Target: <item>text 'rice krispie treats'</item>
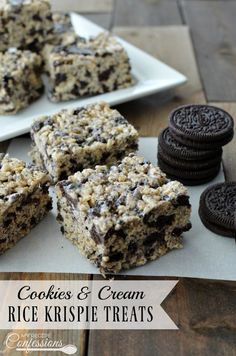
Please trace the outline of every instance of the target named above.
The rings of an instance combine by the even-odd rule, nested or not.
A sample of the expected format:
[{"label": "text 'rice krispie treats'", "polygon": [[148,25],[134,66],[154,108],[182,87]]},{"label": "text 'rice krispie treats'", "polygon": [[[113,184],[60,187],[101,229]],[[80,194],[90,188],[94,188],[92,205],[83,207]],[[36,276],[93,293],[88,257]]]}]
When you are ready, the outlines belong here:
[{"label": "text 'rice krispie treats'", "polygon": [[5,156],[0,157],[0,255],[15,245],[18,241],[29,233],[35,225],[37,225],[44,217],[51,208],[51,200],[48,194],[49,178],[47,174],[36,167],[26,165],[23,161]]},{"label": "text 'rice krispie treats'", "polygon": [[98,164],[111,164],[121,159],[127,154],[137,149],[138,134],[134,127],[116,110],[112,109],[104,102],[90,105],[76,109],[63,110],[60,112],[49,117],[43,117],[36,120],[31,129],[31,135],[33,143],[33,149],[31,153],[31,157],[36,164],[43,167],[48,171],[54,182],[65,179],[70,175],[85,168],[90,168],[94,167]]},{"label": "text 'rice krispie treats'", "polygon": [[56,185],[56,189],[58,200],[58,221],[62,225],[61,229],[65,236],[79,248],[80,252],[99,268],[101,273],[116,273],[124,269],[142,265],[150,260],[154,260],[173,249],[182,247],[182,239],[181,234],[191,228],[190,218],[191,210],[186,188],[180,182],[168,180],[158,167],[154,167],[150,162],[146,162],[142,157],[131,154],[117,166],[97,166],[94,170],[88,169],[70,176],[68,180],[60,182]]},{"label": "text 'rice krispie treats'", "polygon": [[40,74],[42,67],[42,61],[40,56],[28,50],[23,51],[12,48],[5,52],[0,53],[0,114],[13,114],[26,107],[32,102],[41,96],[44,89],[42,80]]},{"label": "text 'rice krispie treats'", "polygon": [[49,40],[53,30],[53,26],[50,1],[46,0],[0,0],[0,51],[5,51],[10,47],[14,47],[22,49],[26,49],[37,50],[41,48],[45,41]]},{"label": "text 'rice krispie treats'", "polygon": [[50,86],[49,99],[54,102],[67,101],[83,96],[99,94],[131,86],[133,82],[131,72],[131,68],[128,55],[122,45],[112,36],[105,32],[94,38],[86,41],[82,38],[78,37],[77,42],[75,44],[50,47],[46,46],[44,53],[44,59],[47,72],[49,75],[49,88]]}]

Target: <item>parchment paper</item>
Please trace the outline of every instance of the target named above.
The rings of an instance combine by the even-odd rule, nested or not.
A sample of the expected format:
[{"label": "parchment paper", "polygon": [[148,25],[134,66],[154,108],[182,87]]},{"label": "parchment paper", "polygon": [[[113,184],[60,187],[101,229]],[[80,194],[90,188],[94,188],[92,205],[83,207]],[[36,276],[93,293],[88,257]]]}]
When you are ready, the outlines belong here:
[{"label": "parchment paper", "polygon": [[[206,186],[202,186],[189,188],[190,195],[193,208],[192,218],[193,228],[184,235],[184,248],[180,250],[174,250],[157,260],[140,267],[121,273],[127,275],[138,275],[157,276],[194,277],[214,279],[236,280],[236,245],[234,239],[218,236],[207,230],[202,224],[198,216],[198,207],[200,194],[204,190]],[[19,242],[16,246],[0,257],[0,272],[46,272],[79,273],[98,273],[97,269],[81,256],[77,248],[64,238],[60,232],[59,227],[55,219],[56,212],[54,203],[54,210],[26,237]],[[11,156],[23,159],[29,161],[27,156],[30,146],[30,139],[13,139],[8,151]],[[157,148],[157,138],[141,138],[139,153],[156,164]],[[212,183],[224,181],[223,170],[217,177]]]}]

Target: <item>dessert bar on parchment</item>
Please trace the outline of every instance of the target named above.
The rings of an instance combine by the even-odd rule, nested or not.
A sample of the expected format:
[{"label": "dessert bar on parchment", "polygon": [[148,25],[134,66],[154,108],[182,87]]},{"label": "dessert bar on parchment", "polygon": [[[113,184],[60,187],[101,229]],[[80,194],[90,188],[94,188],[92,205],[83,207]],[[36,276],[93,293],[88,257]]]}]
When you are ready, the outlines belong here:
[{"label": "dessert bar on parchment", "polygon": [[112,109],[104,102],[90,105],[76,109],[65,109],[58,113],[51,116],[45,116],[36,120],[31,129],[31,134],[33,145],[31,156],[35,164],[42,166],[48,171],[54,182],[65,179],[70,175],[85,168],[92,168],[99,164],[111,164],[121,159],[126,155],[136,150],[138,145],[138,134],[134,127],[116,110]]},{"label": "dessert bar on parchment", "polygon": [[17,159],[11,158],[7,155],[1,155],[0,160],[0,255],[15,245],[18,241],[29,233],[44,217],[52,207],[51,200],[48,194],[49,178],[47,174],[36,167],[32,166],[28,166],[22,161]]},{"label": "dessert bar on parchment", "polygon": [[26,50],[23,51],[12,48],[4,52],[0,53],[0,114],[13,114],[26,107],[32,102],[41,96],[44,90],[43,83],[41,77],[42,61],[40,56],[30,51]]},{"label": "dessert bar on parchment", "polygon": [[61,230],[69,240],[78,247],[81,253],[97,266],[102,274],[111,273],[116,273],[124,269],[142,265],[163,255],[173,249],[182,247],[182,233],[191,229],[190,217],[191,209],[186,189],[180,182],[168,180],[158,167],[154,167],[151,163],[134,154],[130,154],[118,165],[109,167],[105,166],[98,166],[94,169],[86,169],[57,184],[56,189],[58,200],[58,220],[61,225]]},{"label": "dessert bar on parchment", "polygon": [[24,49],[39,50],[45,42],[51,37],[53,30],[53,26],[50,1],[46,0],[0,0],[0,51],[4,51],[10,47],[14,47]]},{"label": "dessert bar on parchment", "polygon": [[49,99],[54,102],[66,101],[89,95],[95,95],[120,89],[130,87],[133,83],[130,62],[126,51],[116,38],[104,32],[95,37],[88,40],[78,37],[75,44],[73,36],[70,31],[61,36],[60,41],[62,45],[56,46],[47,45],[43,52],[46,70],[49,75]]}]

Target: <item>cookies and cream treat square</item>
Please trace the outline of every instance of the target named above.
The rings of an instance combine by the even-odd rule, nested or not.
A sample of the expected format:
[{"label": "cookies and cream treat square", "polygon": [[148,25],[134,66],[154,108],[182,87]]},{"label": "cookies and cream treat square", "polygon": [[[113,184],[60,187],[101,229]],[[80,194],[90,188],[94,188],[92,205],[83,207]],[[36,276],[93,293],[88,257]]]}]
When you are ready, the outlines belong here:
[{"label": "cookies and cream treat square", "polygon": [[0,160],[0,254],[14,246],[19,240],[25,236],[41,221],[51,208],[51,199],[48,194],[49,178],[46,172],[34,166],[27,166],[23,161],[7,156],[1,155]]},{"label": "cookies and cream treat square", "polygon": [[26,107],[32,102],[42,95],[44,88],[40,73],[42,68],[42,61],[40,56],[30,51],[26,50],[23,51],[12,48],[4,52],[0,52],[0,114],[13,114]]},{"label": "cookies and cream treat square", "polygon": [[80,252],[99,268],[101,273],[116,273],[129,268],[142,265],[150,260],[154,260],[165,254],[170,250],[182,247],[182,233],[191,229],[190,217],[191,211],[187,190],[180,182],[168,180],[161,170],[142,158],[134,154],[130,154],[122,160],[120,164],[109,167],[105,166],[98,166],[94,169],[86,169],[71,176],[67,180],[59,182],[56,186],[58,202],[58,220],[61,225],[61,230],[68,239],[79,248]]},{"label": "cookies and cream treat square", "polygon": [[45,116],[36,120],[31,129],[31,135],[33,142],[33,148],[31,154],[32,159],[37,165],[45,167],[54,181],[55,182],[65,179],[70,175],[85,168],[92,168],[99,164],[111,164],[121,159],[129,153],[137,149],[138,134],[134,127],[116,110],[112,109],[104,102],[94,104],[76,109],[65,109],[51,116]]},{"label": "cookies and cream treat square", "polygon": [[[116,39],[105,31],[94,38],[87,40],[78,37],[76,43],[69,45],[65,45],[55,46],[49,50],[45,51],[44,56],[45,64],[49,77],[50,90],[49,93],[49,99],[54,102],[65,101],[75,99],[82,96],[98,94],[129,87],[133,84],[131,69],[129,58],[127,53],[123,47]],[[62,41],[68,40],[68,37]]]},{"label": "cookies and cream treat square", "polygon": [[57,45],[68,45],[75,44],[77,40],[78,36],[74,30],[71,20],[70,14],[66,13],[54,12],[53,14],[52,12],[53,28],[53,35],[49,42],[48,40],[46,44]]},{"label": "cookies and cream treat square", "polygon": [[72,24],[70,15],[67,13],[63,13],[55,12],[52,14],[53,24],[53,33],[51,38],[45,44],[41,52],[41,54],[45,64],[45,71],[49,76],[48,60],[55,46],[69,46],[78,45],[81,41],[81,46],[87,41],[85,39],[77,35],[74,29]]},{"label": "cookies and cream treat square", "polygon": [[73,28],[73,27],[70,14],[69,13],[61,12],[53,12],[52,14],[52,18],[55,30],[56,31],[60,32],[61,30],[60,26],[66,27],[69,28]]},{"label": "cookies and cream treat square", "polygon": [[53,30],[53,26],[50,1],[46,0],[0,0],[0,51],[4,51],[10,47],[14,47],[22,49],[31,49],[36,50],[41,48],[45,41],[49,39]]}]

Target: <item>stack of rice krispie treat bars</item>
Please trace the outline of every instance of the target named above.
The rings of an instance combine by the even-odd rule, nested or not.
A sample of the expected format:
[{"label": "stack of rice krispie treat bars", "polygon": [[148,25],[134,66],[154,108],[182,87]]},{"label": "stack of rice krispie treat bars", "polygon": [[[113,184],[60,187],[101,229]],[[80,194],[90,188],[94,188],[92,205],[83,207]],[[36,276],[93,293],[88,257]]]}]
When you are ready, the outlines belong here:
[{"label": "stack of rice krispie treat bars", "polygon": [[[56,102],[67,101],[90,95],[96,95],[115,90],[126,88],[133,84],[130,61],[127,52],[118,40],[105,31],[94,38],[82,38],[74,30],[69,14],[52,13],[50,0],[0,0],[0,114],[14,114],[26,107],[33,101],[39,98],[43,92],[44,87],[41,74],[46,73],[48,77],[47,93],[49,100]],[[15,50],[15,56],[11,52]],[[23,77],[23,83],[20,82]]]},{"label": "stack of rice krispie treat bars", "polygon": [[182,247],[182,233],[189,230],[191,226],[190,219],[191,207],[187,190],[181,183],[167,179],[165,174],[158,168],[136,155],[138,140],[138,133],[118,111],[112,109],[105,103],[101,102],[83,108],[64,110],[50,117],[39,118],[32,127],[31,132],[33,147],[31,153],[34,163],[46,169],[49,173],[56,186],[58,213],[58,218],[63,234],[77,246],[82,254],[98,267],[102,274],[119,272],[124,269],[142,265],[163,255],[173,249]]},{"label": "stack of rice krispie treat bars", "polygon": [[0,0],[0,114],[14,114],[26,107],[32,102],[40,97],[44,90],[43,82],[41,78],[42,67],[42,61],[40,53],[46,41],[52,38],[53,32],[53,25],[50,2],[46,0]]}]

